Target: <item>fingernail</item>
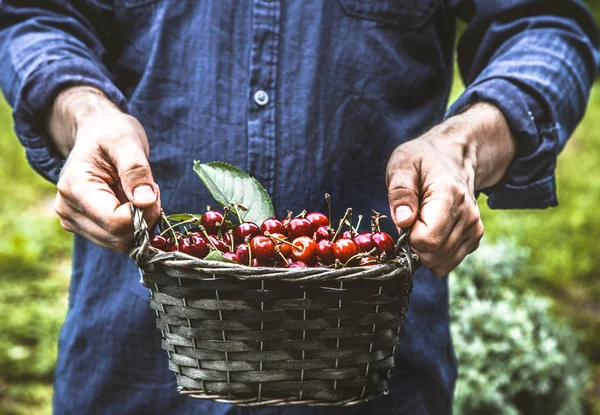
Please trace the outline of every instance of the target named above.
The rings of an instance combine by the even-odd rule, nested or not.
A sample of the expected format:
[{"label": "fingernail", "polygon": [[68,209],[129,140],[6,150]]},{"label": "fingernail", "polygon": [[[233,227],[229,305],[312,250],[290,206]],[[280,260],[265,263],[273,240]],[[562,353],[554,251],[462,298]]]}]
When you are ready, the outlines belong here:
[{"label": "fingernail", "polygon": [[133,193],[134,201],[140,203],[151,203],[155,201],[156,197],[153,190],[151,186],[147,185],[140,185],[134,189]]},{"label": "fingernail", "polygon": [[408,220],[412,217],[413,213],[413,212],[410,206],[402,205],[396,208],[394,214],[395,212],[395,218],[396,222],[402,222]]}]

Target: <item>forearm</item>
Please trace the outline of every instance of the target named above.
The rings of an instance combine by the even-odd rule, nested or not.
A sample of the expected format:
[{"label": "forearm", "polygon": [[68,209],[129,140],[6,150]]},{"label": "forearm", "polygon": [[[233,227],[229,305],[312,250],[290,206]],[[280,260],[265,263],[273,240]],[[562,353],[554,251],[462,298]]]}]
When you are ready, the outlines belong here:
[{"label": "forearm", "polygon": [[474,173],[473,182],[474,190],[479,190],[493,186],[500,181],[506,172],[509,165],[516,155],[517,143],[502,112],[493,105],[479,102],[460,114],[446,120],[434,129],[435,135],[443,141],[450,141],[457,152],[462,153],[463,162],[471,167]]},{"label": "forearm", "polygon": [[46,119],[47,126],[47,130],[57,150],[65,157],[67,157],[74,145],[78,126],[88,118],[97,115],[119,112],[119,108],[109,100],[103,92],[95,88],[86,86],[78,86],[65,89],[55,99]]}]

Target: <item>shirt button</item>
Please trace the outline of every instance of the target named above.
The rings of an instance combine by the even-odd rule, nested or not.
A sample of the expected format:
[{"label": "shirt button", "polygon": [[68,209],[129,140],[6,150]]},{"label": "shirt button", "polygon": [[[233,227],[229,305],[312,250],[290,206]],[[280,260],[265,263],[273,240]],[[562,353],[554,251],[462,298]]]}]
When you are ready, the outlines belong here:
[{"label": "shirt button", "polygon": [[269,102],[269,98],[268,94],[264,91],[263,90],[259,90],[255,92],[254,97],[254,101],[260,106],[264,106]]}]

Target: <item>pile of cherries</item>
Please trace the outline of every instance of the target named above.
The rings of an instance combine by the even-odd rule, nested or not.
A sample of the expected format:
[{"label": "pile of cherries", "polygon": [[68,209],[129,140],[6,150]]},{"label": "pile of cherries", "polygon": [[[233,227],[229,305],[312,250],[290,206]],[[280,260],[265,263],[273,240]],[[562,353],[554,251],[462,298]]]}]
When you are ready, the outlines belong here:
[{"label": "pile of cherries", "polygon": [[356,229],[360,225],[361,217],[356,228],[351,225],[352,210],[348,208],[336,231],[331,226],[330,218],[321,212],[302,213],[294,218],[290,212],[284,220],[269,218],[259,225],[252,222],[243,222],[238,225],[234,225],[225,219],[229,210],[226,206],[225,214],[211,209],[203,214],[199,220],[185,221],[192,225],[189,229],[181,222],[153,235],[150,242],[153,247],[163,251],[179,251],[200,259],[204,258],[212,251],[219,251],[224,257],[241,265],[257,267],[274,267],[303,268],[316,266],[336,268],[351,266],[364,266],[373,265],[392,260],[395,246],[394,241],[390,235],[380,230],[379,222],[384,216],[376,212],[371,218],[371,231],[358,233]]}]

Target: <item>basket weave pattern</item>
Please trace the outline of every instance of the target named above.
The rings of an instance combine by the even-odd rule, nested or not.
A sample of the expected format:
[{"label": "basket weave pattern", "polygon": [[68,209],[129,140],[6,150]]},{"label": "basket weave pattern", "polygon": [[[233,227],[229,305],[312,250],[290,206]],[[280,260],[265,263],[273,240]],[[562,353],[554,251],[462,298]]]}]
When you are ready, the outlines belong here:
[{"label": "basket weave pattern", "polygon": [[161,330],[163,347],[168,353],[170,369],[175,373],[181,393],[194,397],[247,406],[296,404],[346,406],[366,401],[386,393],[402,331],[417,260],[410,252],[404,236],[398,243],[399,260],[395,263],[365,267],[346,268],[335,270],[323,268],[293,269],[244,267],[234,264],[200,260],[178,252],[163,253],[148,245],[148,232],[141,210],[134,209],[135,240],[138,246],[131,253],[141,271],[143,284],[151,290],[151,307],[156,311],[157,327]]}]

